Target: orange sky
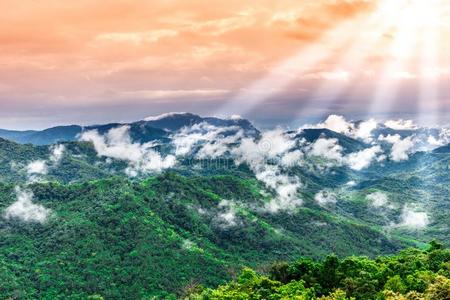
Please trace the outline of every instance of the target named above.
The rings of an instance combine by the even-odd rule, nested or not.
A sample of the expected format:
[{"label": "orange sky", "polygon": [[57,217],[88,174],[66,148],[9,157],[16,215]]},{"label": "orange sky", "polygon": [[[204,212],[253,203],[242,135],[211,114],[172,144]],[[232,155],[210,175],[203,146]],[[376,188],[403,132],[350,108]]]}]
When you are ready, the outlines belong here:
[{"label": "orange sky", "polygon": [[[0,127],[28,128],[63,123],[85,123],[110,120],[115,121],[134,119],[169,110],[192,110],[202,113],[210,112],[230,99],[238,99],[253,84],[266,77],[283,62],[315,45],[325,53],[324,58],[292,78],[283,81],[279,107],[279,118],[307,93],[318,95],[312,89],[317,86],[334,87],[333,81],[359,84],[354,92],[359,98],[374,92],[373,80],[387,74],[385,69],[391,69],[398,80],[416,82],[421,73],[416,53],[420,43],[416,38],[403,46],[415,50],[401,53],[403,62],[395,68],[386,67],[389,61],[396,58],[391,45],[397,40],[398,20],[384,30],[369,49],[360,49],[354,46],[363,43],[378,26],[366,27],[362,25],[378,7],[380,1],[360,0],[270,0],[246,1],[242,0],[184,1],[163,0],[141,1],[93,0],[65,1],[5,1],[1,3],[0,33]],[[411,19],[402,23],[412,31],[434,30],[441,42],[438,47],[439,61],[438,78],[447,77],[448,72],[446,53],[450,53],[447,41],[449,7],[436,0],[439,5],[439,17],[444,19],[438,24],[411,27]],[[345,55],[351,48],[353,52],[366,51],[363,62],[354,70]],[[46,112],[52,116],[45,121],[41,114]],[[288,73],[298,71],[294,63]],[[333,31],[340,27],[349,25],[349,29]],[[376,20],[374,24],[382,26],[384,21]],[[331,33],[330,38],[324,39],[324,33]],[[397,48],[403,51],[400,41]]]}]

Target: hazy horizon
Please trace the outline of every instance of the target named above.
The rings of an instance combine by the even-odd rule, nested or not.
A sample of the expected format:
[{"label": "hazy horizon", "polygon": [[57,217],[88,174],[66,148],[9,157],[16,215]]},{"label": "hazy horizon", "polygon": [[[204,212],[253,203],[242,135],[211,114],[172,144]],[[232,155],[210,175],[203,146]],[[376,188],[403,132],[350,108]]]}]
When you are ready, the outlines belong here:
[{"label": "hazy horizon", "polygon": [[56,123],[49,122],[48,125],[43,124],[39,126],[28,126],[24,123],[23,127],[0,127],[3,130],[20,131],[35,130],[37,131],[60,126],[69,126],[73,125],[84,126],[91,126],[118,123],[126,124],[141,121],[149,117],[154,117],[170,113],[189,113],[203,117],[214,117],[222,119],[228,119],[234,116],[238,116],[249,121],[257,128],[262,130],[271,129],[278,127],[294,130],[306,125],[314,125],[325,121],[329,116],[334,115],[341,116],[350,122],[366,121],[372,119],[380,123],[383,123],[387,121],[412,121],[416,126],[431,127],[448,127],[449,123],[443,124],[420,124],[417,119],[415,119],[413,115],[397,114],[370,116],[362,114],[350,114],[332,113],[325,115],[304,117],[297,117],[296,119],[284,118],[279,118],[281,119],[259,116],[254,119],[236,114],[226,115],[211,115],[193,112],[191,111],[168,111],[166,112],[151,114],[147,114],[141,117],[125,119],[119,117],[116,119],[111,119],[110,117],[102,119],[101,117],[96,121],[85,121],[77,122],[63,121],[60,123],[54,122]]}]

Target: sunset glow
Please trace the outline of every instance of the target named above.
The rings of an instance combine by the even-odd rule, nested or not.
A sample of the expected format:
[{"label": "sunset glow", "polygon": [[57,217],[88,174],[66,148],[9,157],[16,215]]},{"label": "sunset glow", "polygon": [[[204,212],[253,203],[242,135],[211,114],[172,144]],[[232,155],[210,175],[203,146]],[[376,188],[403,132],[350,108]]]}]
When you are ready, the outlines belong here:
[{"label": "sunset glow", "polygon": [[0,25],[0,299],[164,299],[217,300],[262,299],[346,300],[450,299],[450,0],[1,0]]},{"label": "sunset glow", "polygon": [[[128,120],[173,110],[222,115],[240,114],[250,116],[260,121],[295,120],[304,117],[319,118],[331,112],[341,111],[357,117],[369,114],[390,115],[416,115],[425,122],[444,122],[449,113],[450,46],[448,40],[450,29],[450,2],[443,0],[370,1],[366,0],[265,1],[255,4],[248,1],[214,1],[214,5],[205,5],[204,1],[14,1],[3,2],[0,32],[0,114],[2,127],[17,128],[43,127],[54,124]],[[52,114],[51,124],[41,118]]]}]

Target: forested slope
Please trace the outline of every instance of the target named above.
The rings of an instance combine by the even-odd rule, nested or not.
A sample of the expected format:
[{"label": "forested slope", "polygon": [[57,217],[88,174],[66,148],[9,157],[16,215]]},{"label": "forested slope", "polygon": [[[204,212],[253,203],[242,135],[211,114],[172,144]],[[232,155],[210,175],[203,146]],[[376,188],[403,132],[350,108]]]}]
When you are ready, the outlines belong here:
[{"label": "forested slope", "polygon": [[309,299],[336,300],[357,299],[418,300],[422,299],[433,300],[450,300],[450,250],[443,248],[441,244],[432,242],[428,250],[408,249],[392,256],[379,256],[375,260],[364,257],[358,257],[354,256],[341,259],[333,255],[329,255],[325,259],[318,261],[302,258],[291,263],[281,262],[274,264],[263,274],[247,268],[233,281],[216,289],[204,289],[199,286],[193,287],[187,298],[192,300],[209,299]]},{"label": "forested slope", "polygon": [[[66,128],[56,128],[57,133],[69,134],[69,142],[48,143],[61,140],[54,130],[38,132],[36,145],[22,144],[0,139],[0,266],[1,297],[25,299],[84,299],[95,294],[110,299],[168,298],[186,296],[193,287],[214,287],[236,277],[245,266],[267,273],[267,267],[275,261],[294,261],[300,257],[319,260],[334,252],[340,260],[353,255],[377,256],[396,253],[407,247],[425,249],[429,241],[436,239],[449,246],[449,154],[446,146],[429,148],[430,136],[443,145],[448,141],[445,129],[433,133],[424,129],[405,132],[393,130],[379,124],[374,132],[361,131],[364,123],[349,123],[338,116],[330,116],[331,120],[343,122],[347,130],[322,128],[326,124],[286,132],[279,128],[260,132],[244,119],[227,120],[200,117],[190,114],[169,114],[128,124],[107,124],[84,128],[82,133],[66,132]],[[335,289],[348,289],[346,285],[318,287],[305,281],[303,291],[309,295],[323,296]],[[277,298],[278,289],[288,283],[280,278],[271,278],[278,281],[269,291]],[[376,294],[381,297],[387,278],[383,277],[376,285]],[[261,276],[252,273],[256,281],[267,282]],[[359,296],[346,290],[346,296]],[[202,291],[202,297],[214,291]],[[309,261],[320,269],[320,263]],[[340,276],[348,276],[346,268]],[[232,283],[231,293],[236,292]]]},{"label": "forested slope", "polygon": [[[230,278],[245,266],[257,267],[273,260],[290,260],[298,256],[323,257],[332,251],[342,256],[362,253],[372,256],[382,253],[391,253],[405,245],[398,239],[387,239],[378,229],[350,219],[345,219],[325,210],[302,207],[293,212],[273,215],[263,211],[259,212],[251,209],[255,203],[267,201],[256,180],[225,176],[201,177],[185,177],[169,172],[157,177],[151,177],[142,181],[131,181],[120,177],[69,184],[55,182],[30,184],[26,189],[34,193],[33,204],[46,206],[52,212],[45,223],[24,222],[13,218],[1,219],[0,261],[1,267],[2,297],[62,299],[87,297],[98,293],[108,299],[130,298],[134,299],[171,294],[181,295],[186,288],[194,284],[214,286]],[[15,200],[13,185],[0,184],[0,207],[2,211]]]}]

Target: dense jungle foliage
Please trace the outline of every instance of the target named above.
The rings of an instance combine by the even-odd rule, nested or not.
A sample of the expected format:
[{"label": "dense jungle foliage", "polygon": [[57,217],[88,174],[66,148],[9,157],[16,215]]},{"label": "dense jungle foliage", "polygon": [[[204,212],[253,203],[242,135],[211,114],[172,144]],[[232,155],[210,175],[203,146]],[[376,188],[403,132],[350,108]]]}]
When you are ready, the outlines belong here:
[{"label": "dense jungle foliage", "polygon": [[[45,223],[31,223],[13,219],[0,218],[0,268],[1,298],[34,299],[79,299],[98,294],[108,299],[135,299],[181,295],[192,285],[215,286],[229,280],[245,266],[258,267],[271,261],[290,260],[302,256],[321,258],[332,252],[345,256],[358,253],[373,256],[383,253],[392,253],[412,243],[395,236],[388,240],[377,227],[360,223],[355,219],[345,219],[327,210],[314,207],[313,201],[293,211],[274,214],[252,209],[252,205],[266,201],[268,196],[262,196],[260,183],[253,179],[242,179],[232,176],[204,176],[184,177],[171,172],[139,181],[133,181],[120,177],[68,184],[53,182],[34,183],[24,188],[34,193],[33,203],[42,205],[51,210],[52,214]],[[16,201],[13,184],[0,184],[0,211]],[[227,202],[223,199],[234,199]]]},{"label": "dense jungle foliage", "polygon": [[193,292],[186,298],[195,300],[206,299],[310,299],[333,300],[358,299],[415,300],[423,299],[432,300],[450,300],[450,249],[444,249],[440,243],[432,242],[430,247],[427,251],[410,248],[392,256],[381,256],[374,259],[353,256],[340,259],[333,254],[320,261],[316,261],[306,258],[299,259],[291,263],[281,262],[272,265],[264,275],[249,268],[244,269],[240,275],[233,281],[216,289],[203,289],[199,287],[193,287]]},{"label": "dense jungle foliage", "polygon": [[[302,183],[296,194],[302,205],[279,210],[275,214],[264,207],[277,197],[277,190],[261,181],[248,164],[237,164],[228,155],[215,160],[198,159],[195,155],[180,157],[175,167],[162,172],[144,173],[136,177],[127,177],[128,161],[99,155],[92,143],[77,141],[75,132],[69,131],[69,142],[63,142],[64,152],[56,162],[51,159],[55,145],[48,145],[61,137],[43,132],[35,145],[17,143],[0,138],[0,299],[316,299],[448,299],[450,229],[448,225],[449,213],[450,153],[444,147],[432,152],[416,152],[403,162],[384,162],[358,172],[345,166],[331,165],[321,157],[305,157],[304,162],[285,171]],[[141,122],[131,125],[130,133],[135,141],[148,142],[157,137],[161,153],[172,154],[166,128],[172,121],[155,128]],[[324,136],[337,139],[345,148],[346,154],[369,147],[360,141],[329,130],[309,129],[298,135],[297,139],[312,141]],[[44,222],[24,220],[23,216],[32,211],[32,207],[50,212]],[[417,219],[415,213],[425,211],[427,219],[423,226],[405,226],[405,213],[413,213],[406,220]],[[35,178],[29,168],[33,162],[45,162],[45,169]],[[383,205],[376,207],[370,197],[381,193],[389,200]],[[23,217],[7,217],[6,212],[13,204]],[[330,202],[323,204],[315,198],[322,193],[332,196]],[[251,136],[256,134],[253,127],[239,120]],[[112,125],[98,127],[99,132],[106,132]],[[19,190],[30,198],[21,202]],[[443,245],[436,243],[426,244],[433,239],[440,240]]]}]

